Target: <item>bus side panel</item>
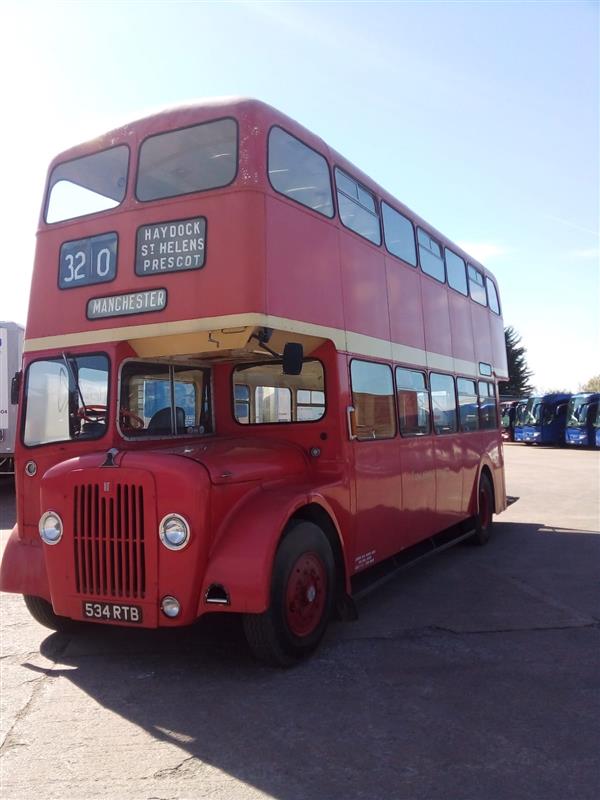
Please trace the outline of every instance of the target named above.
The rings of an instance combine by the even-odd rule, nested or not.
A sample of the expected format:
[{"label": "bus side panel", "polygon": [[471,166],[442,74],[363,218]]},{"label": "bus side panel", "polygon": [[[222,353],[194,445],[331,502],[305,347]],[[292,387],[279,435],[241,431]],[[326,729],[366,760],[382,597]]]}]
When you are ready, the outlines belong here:
[{"label": "bus side panel", "polygon": [[[420,301],[420,278],[417,269],[413,267],[405,266],[396,260],[385,257],[386,266],[391,336],[392,342],[425,351],[425,338],[422,305]],[[405,361],[400,350],[397,361]],[[408,297],[415,298],[414,302],[409,303],[405,302]]]},{"label": "bus side panel", "polygon": [[[473,337],[472,321],[469,306],[470,302],[468,298],[456,292],[450,291],[448,293],[453,354],[454,358],[470,362],[475,362],[475,351]],[[457,368],[458,373],[463,371]]]},{"label": "bus side panel", "polygon": [[492,343],[493,363],[497,378],[501,380],[508,378],[508,370],[503,319],[492,312],[488,315]]},{"label": "bus side panel", "polygon": [[490,313],[489,309],[472,302],[471,305],[471,310],[473,330],[473,337],[475,349],[476,362],[484,362],[493,366],[494,364],[494,355],[492,347],[492,343],[489,320]]},{"label": "bus side panel", "polygon": [[[448,293],[444,284],[440,284],[432,278],[421,276],[421,286],[425,332],[426,349],[430,353],[440,354],[448,357],[452,357],[452,345]],[[438,365],[433,362],[429,366],[445,369],[445,371],[452,371],[452,366]]]},{"label": "bus side panel", "polygon": [[267,280],[266,284],[267,302],[267,312],[273,315],[343,329],[343,316],[341,303],[337,301],[342,292],[340,268],[337,247],[337,230],[325,219],[321,220],[314,215],[287,201],[276,199],[266,195],[266,234],[268,245],[266,256]]},{"label": "bus side panel", "polygon": [[349,331],[353,331],[384,340],[386,353],[372,353],[389,359],[391,355],[391,347],[387,348],[390,338],[390,326],[388,308],[387,287],[384,258],[381,253],[371,246],[358,240],[357,236],[341,231],[339,235],[339,245],[342,275],[345,328]]}]

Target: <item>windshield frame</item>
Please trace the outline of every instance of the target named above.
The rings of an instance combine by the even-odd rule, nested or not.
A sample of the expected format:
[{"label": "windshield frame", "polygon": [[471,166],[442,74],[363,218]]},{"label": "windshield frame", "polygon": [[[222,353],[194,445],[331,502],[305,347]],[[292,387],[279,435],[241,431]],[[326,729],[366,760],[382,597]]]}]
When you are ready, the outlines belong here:
[{"label": "windshield frame", "polygon": [[[122,360],[119,366],[117,389],[116,395],[118,399],[116,411],[116,424],[119,435],[124,441],[140,443],[158,441],[169,441],[175,443],[181,440],[188,440],[192,438],[207,438],[216,434],[214,392],[214,371],[211,365],[204,363],[166,359],[129,357]],[[136,436],[126,435],[121,426],[120,415],[121,398],[123,375],[123,368],[131,362],[153,366],[159,365],[166,368],[175,367],[184,367],[188,369],[195,369],[210,373],[208,382],[211,431],[203,433],[160,434],[152,436]]]},{"label": "windshield frame", "polygon": [[[106,435],[109,428],[109,423],[111,403],[112,363],[109,353],[105,351],[67,353],[35,358],[27,364],[24,374],[20,431],[20,439],[22,446],[29,450],[56,445],[75,444],[101,441]],[[70,438],[32,444],[25,443],[25,433],[28,405],[28,392],[31,367],[36,363],[45,362],[55,362],[64,363],[64,355],[70,359],[84,358],[95,356],[104,356],[108,362],[105,430],[98,436],[88,436],[81,438]],[[67,370],[69,377],[69,393],[71,393],[71,370]],[[77,387],[73,385],[73,392],[77,394]],[[89,407],[95,404],[89,402]]]}]

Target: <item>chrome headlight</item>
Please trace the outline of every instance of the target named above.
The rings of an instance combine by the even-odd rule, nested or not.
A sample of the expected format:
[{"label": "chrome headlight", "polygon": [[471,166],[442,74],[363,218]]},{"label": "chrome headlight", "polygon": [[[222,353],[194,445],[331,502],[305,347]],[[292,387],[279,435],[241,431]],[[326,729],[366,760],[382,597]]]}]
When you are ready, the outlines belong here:
[{"label": "chrome headlight", "polygon": [[183,517],[177,514],[172,513],[165,516],[162,520],[159,527],[159,536],[164,546],[172,550],[179,550],[185,547],[189,540],[190,530],[189,525]]},{"label": "chrome headlight", "polygon": [[48,545],[53,545],[59,542],[63,533],[63,524],[59,515],[51,510],[44,513],[40,519],[38,528],[41,539]]}]

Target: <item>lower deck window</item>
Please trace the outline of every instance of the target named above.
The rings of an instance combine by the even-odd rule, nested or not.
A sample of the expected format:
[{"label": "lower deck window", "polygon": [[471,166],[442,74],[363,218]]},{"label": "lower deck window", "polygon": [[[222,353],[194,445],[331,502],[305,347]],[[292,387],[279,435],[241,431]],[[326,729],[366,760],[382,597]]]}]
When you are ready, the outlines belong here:
[{"label": "lower deck window", "polygon": [[478,398],[475,381],[462,378],[457,378],[457,387],[459,407],[460,425],[462,431],[474,431],[479,429],[479,417]]},{"label": "lower deck window", "polygon": [[479,381],[478,386],[479,391],[480,413],[480,427],[483,429],[494,429],[498,427],[495,393],[493,384],[485,381]]},{"label": "lower deck window", "polygon": [[144,437],[175,436],[189,434],[203,434],[212,432],[212,421],[210,401],[210,371],[199,367],[143,362],[128,362],[122,367],[119,418],[121,431],[125,436]]},{"label": "lower deck window", "polygon": [[434,429],[437,434],[455,433],[458,429],[457,423],[455,389],[454,388],[454,380],[451,376],[442,374],[431,373],[430,378],[432,406],[433,410]]},{"label": "lower deck window", "polygon": [[233,370],[234,413],[236,421],[243,424],[264,424],[317,421],[325,415],[324,373],[322,364],[318,360],[307,359],[303,364],[301,375],[284,375],[282,362],[267,362],[259,364],[239,365]]},{"label": "lower deck window", "polygon": [[396,432],[393,379],[391,368],[385,364],[354,360],[351,363],[351,377],[353,404],[356,416],[356,426],[357,440],[367,440],[393,438]]},{"label": "lower deck window", "polygon": [[428,435],[430,428],[430,407],[425,375],[421,372],[398,367],[396,371],[396,380],[398,407],[401,433],[404,436]]}]

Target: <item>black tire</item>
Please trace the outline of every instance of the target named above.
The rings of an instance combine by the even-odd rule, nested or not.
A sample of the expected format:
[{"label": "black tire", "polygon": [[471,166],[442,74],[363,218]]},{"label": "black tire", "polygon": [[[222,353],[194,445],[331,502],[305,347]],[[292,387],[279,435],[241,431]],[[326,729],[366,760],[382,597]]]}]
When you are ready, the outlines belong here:
[{"label": "black tire", "polygon": [[243,623],[246,639],[255,657],[260,661],[271,666],[290,667],[313,652],[317,647],[325,632],[333,609],[335,590],[335,564],[331,547],[323,531],[316,525],[308,521],[296,521],[289,526],[279,544],[275,557],[271,582],[270,607],[261,614],[248,614],[244,616]]},{"label": "black tire", "polygon": [[52,630],[59,632],[72,632],[76,629],[77,624],[74,620],[55,614],[51,604],[42,598],[29,595],[23,595],[24,601],[31,616],[40,624]]},{"label": "black tire", "polygon": [[492,482],[486,473],[483,473],[480,478],[478,492],[477,514],[475,518],[475,534],[469,540],[472,544],[482,546],[486,544],[490,540],[494,508],[494,494]]}]

